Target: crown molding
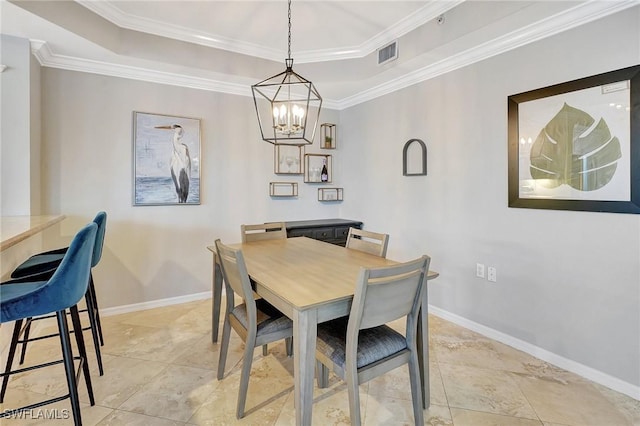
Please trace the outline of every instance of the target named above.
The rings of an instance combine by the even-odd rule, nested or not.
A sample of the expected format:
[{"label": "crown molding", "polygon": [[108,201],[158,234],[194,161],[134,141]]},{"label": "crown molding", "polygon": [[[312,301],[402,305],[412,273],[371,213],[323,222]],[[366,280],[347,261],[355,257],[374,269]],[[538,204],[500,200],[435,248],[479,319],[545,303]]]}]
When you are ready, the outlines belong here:
[{"label": "crown molding", "polygon": [[61,69],[84,72],[156,83],[224,93],[242,96],[252,96],[250,84],[241,84],[229,82],[155,70],[144,68],[74,57],[53,53],[47,42],[31,40],[31,51],[42,66]]},{"label": "crown molding", "polygon": [[[378,85],[351,96],[338,100],[323,99],[323,105],[329,109],[341,110],[385,95],[491,57],[604,17],[640,4],[640,0],[608,1],[593,0],[489,41],[394,79]],[[150,69],[73,57],[54,53],[45,41],[31,40],[32,52],[42,66],[132,79],[156,83],[224,93],[242,96],[252,96],[250,88],[251,83],[243,84],[154,70]]]},{"label": "crown molding", "polygon": [[[125,13],[111,1],[76,0],[76,2],[119,27],[215,48],[278,62],[282,61],[283,55],[282,50],[247,42],[235,40],[210,33],[152,19],[139,17]],[[296,63],[311,63],[336,60],[355,59],[364,57],[373,52],[380,47],[404,35],[465,1],[465,0],[442,1],[430,2],[425,6],[358,46],[350,46],[334,49],[324,49],[301,51],[295,52]]]},{"label": "crown molding", "polygon": [[414,71],[407,73],[401,77],[388,81],[349,97],[337,101],[337,109],[344,109],[399,90],[466,66],[568,30],[640,4],[640,0],[608,1],[591,0],[591,1],[574,7],[563,12],[539,21],[476,46]]}]

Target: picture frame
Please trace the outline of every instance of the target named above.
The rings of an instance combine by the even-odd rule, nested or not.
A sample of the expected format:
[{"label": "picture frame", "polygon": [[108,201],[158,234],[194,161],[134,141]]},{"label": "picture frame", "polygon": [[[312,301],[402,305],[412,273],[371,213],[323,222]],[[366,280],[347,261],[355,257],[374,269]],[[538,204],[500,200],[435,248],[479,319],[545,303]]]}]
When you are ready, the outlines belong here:
[{"label": "picture frame", "polygon": [[284,145],[274,145],[274,173],[277,174],[300,175],[304,173],[304,164],[303,160],[304,152],[304,146]]},{"label": "picture frame", "polygon": [[613,71],[513,95],[508,97],[508,207],[623,213],[640,214],[640,65]]},{"label": "picture frame", "polygon": [[133,111],[133,206],[186,205],[200,205],[200,167],[201,119]]}]

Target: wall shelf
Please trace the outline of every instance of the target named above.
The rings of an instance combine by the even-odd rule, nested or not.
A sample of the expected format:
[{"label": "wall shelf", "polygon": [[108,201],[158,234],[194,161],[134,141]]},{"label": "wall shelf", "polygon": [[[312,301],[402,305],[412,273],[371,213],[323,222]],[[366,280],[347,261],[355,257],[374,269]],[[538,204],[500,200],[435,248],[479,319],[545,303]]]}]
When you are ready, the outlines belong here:
[{"label": "wall shelf", "polygon": [[343,201],[343,188],[318,188],[318,201],[327,202]]},{"label": "wall shelf", "polygon": [[269,193],[271,197],[298,197],[298,182],[270,182],[270,193]]}]

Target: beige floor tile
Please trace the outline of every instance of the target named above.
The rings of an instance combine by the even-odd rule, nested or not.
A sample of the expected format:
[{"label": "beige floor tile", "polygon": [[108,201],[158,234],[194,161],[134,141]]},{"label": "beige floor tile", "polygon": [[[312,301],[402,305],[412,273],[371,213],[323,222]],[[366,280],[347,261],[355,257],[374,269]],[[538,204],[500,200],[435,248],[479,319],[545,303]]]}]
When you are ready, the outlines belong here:
[{"label": "beige floor tile", "polygon": [[[378,396],[370,395],[367,400],[365,411],[362,413],[363,417],[363,424],[367,426],[388,425],[415,425],[414,421],[413,406],[411,400],[400,399],[387,396]],[[432,405],[428,410],[423,410],[423,416],[425,424],[429,425],[446,426],[453,426],[448,406]]]},{"label": "beige floor tile", "polygon": [[115,323],[110,325],[105,334],[105,345],[102,349],[103,353],[119,356],[162,362],[172,362],[180,353],[182,349],[187,348],[196,343],[203,335],[199,333],[192,333],[176,330],[166,327],[162,328],[122,323]]},{"label": "beige floor tile", "polygon": [[[160,374],[169,364],[130,358],[122,357],[107,356],[104,361],[104,366],[105,374],[99,377],[97,369],[92,371],[92,382],[96,404],[107,407],[117,408],[124,402],[137,392],[147,383]],[[80,392],[80,397],[83,402],[89,402],[87,391],[85,387],[81,387]]]},{"label": "beige floor tile", "polygon": [[[325,389],[320,389],[314,386],[314,391],[312,415],[312,426],[329,426],[350,425],[350,417],[349,404],[347,390],[345,383],[333,375],[330,375],[329,387]],[[291,393],[288,398],[276,423],[277,426],[291,425],[295,425],[294,395]],[[365,415],[368,396],[367,392],[369,385],[368,383],[360,386],[360,404],[361,416]]]},{"label": "beige floor tile", "polygon": [[[371,395],[387,396],[411,401],[411,390],[408,370],[408,366],[404,365],[389,372],[370,381],[369,391]],[[447,405],[446,397],[438,365],[432,362],[430,365],[430,400],[432,404],[441,405]]]},{"label": "beige floor tile", "polygon": [[186,423],[214,391],[218,384],[212,371],[181,366],[169,366],[151,380],[119,407],[120,410],[129,411],[154,417],[159,417]]},{"label": "beige floor tile", "polygon": [[114,410],[111,414],[98,423],[97,426],[151,426],[149,425],[158,426],[180,426],[184,423],[161,418],[148,416],[141,414],[118,410]]},{"label": "beige floor tile", "polygon": [[[173,306],[102,318],[106,345],[102,348],[105,376],[99,377],[91,333],[84,333],[97,405],[90,408],[84,380],[79,388],[85,425],[253,425],[295,425],[295,412],[293,398],[293,359],[286,356],[284,342],[269,345],[269,355],[263,358],[261,348],[255,348],[245,416],[240,422],[235,417],[239,379],[244,342],[232,331],[224,379],[218,382],[216,375],[220,344],[211,342],[211,300],[204,300]],[[430,314],[430,374],[431,408],[424,411],[425,424],[432,426],[534,426],[607,426],[640,425],[640,402]],[[393,426],[414,423],[407,369],[402,366],[360,387],[363,424]],[[63,365],[59,365],[14,376],[10,381],[6,403],[0,406],[0,410],[67,393]],[[328,389],[314,388],[313,426],[350,425],[348,397],[345,383],[331,373]],[[61,358],[59,337],[29,344],[25,366]],[[40,419],[27,420],[3,419],[1,425],[51,425],[53,421]],[[58,327],[51,320],[38,323],[38,333],[55,332]],[[62,401],[46,407],[69,411],[69,401]],[[405,321],[395,321],[391,326],[403,331]],[[60,419],[54,425],[72,424],[71,419]]]},{"label": "beige floor tile", "polygon": [[563,383],[557,380],[550,380],[545,377],[539,377],[514,373],[513,377],[541,420],[547,422],[581,426],[591,425],[596,426],[609,425],[614,426],[632,425],[631,421],[622,414],[619,409],[598,391],[592,384],[585,381]]},{"label": "beige floor tile", "polygon": [[616,406],[619,412],[629,420],[629,422],[635,426],[640,426],[640,401],[610,389],[598,384],[593,383],[593,386],[609,401]]},{"label": "beige floor tile", "polygon": [[538,420],[529,419],[506,416],[491,413],[454,408],[451,408],[451,415],[455,426],[542,426],[542,423]]},{"label": "beige floor tile", "polygon": [[240,367],[233,369],[227,374],[200,409],[187,422],[191,424],[204,425],[234,424],[237,420],[240,424],[273,425],[280,413],[288,395],[293,391],[293,377],[289,370],[271,353],[264,358],[261,354],[261,350],[256,350],[251,370],[245,408],[245,417],[239,421],[235,418],[240,377]]},{"label": "beige floor tile", "polygon": [[510,416],[537,419],[537,415],[515,382],[508,373],[494,370],[448,364],[441,364],[440,369],[449,406]]},{"label": "beige floor tile", "polygon": [[[68,399],[27,411],[9,418],[0,419],[1,426],[28,426],[45,425],[68,426],[74,424],[70,401],[71,400]],[[51,398],[50,396],[19,389],[8,389],[4,403],[0,405],[0,411],[8,410],[22,406],[39,402]],[[109,415],[113,410],[109,408],[97,405],[93,406],[89,406],[89,404],[81,403],[81,416],[83,425],[88,426],[92,426],[96,425],[103,419]]]}]

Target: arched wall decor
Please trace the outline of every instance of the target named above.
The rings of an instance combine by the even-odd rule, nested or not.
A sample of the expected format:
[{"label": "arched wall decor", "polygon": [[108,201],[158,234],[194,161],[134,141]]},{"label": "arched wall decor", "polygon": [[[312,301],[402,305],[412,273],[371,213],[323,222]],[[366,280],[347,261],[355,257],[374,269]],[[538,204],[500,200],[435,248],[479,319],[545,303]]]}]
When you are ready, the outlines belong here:
[{"label": "arched wall decor", "polygon": [[[418,139],[411,139],[404,144],[403,155],[403,176],[422,176],[427,175],[427,149],[425,144],[422,140]],[[413,172],[411,174],[408,170],[408,155],[409,147],[416,142],[420,145],[421,153],[421,169],[417,172]]]}]

